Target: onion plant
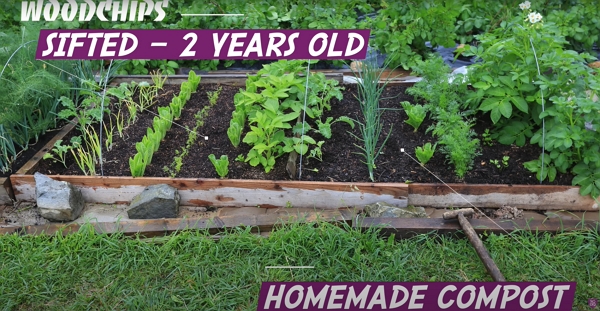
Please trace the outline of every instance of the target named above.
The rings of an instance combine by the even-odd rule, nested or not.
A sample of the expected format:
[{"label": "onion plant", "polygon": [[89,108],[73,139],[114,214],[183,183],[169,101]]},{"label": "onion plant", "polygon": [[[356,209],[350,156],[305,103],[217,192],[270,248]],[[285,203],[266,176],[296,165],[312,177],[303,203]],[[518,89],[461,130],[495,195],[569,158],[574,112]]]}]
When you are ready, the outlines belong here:
[{"label": "onion plant", "polygon": [[364,163],[367,165],[371,181],[375,181],[374,172],[376,166],[375,162],[391,133],[392,125],[388,134],[381,143],[379,143],[383,128],[383,124],[381,121],[383,110],[379,106],[381,95],[389,81],[380,83],[383,71],[388,67],[392,58],[388,58],[380,69],[376,57],[367,57],[367,59],[361,63],[360,68],[353,73],[360,78],[358,86],[358,97],[363,117],[363,122],[355,120],[359,127],[362,137],[351,134],[357,139],[362,142],[362,145],[354,144],[362,151],[358,153],[364,157]]},{"label": "onion plant", "polygon": [[21,151],[26,150],[30,143],[37,142],[40,135],[50,128],[56,127],[56,113],[60,107],[57,98],[68,93],[67,75],[60,73],[70,70],[71,63],[67,61],[58,61],[48,65],[40,61],[35,61],[36,44],[39,34],[39,25],[27,24],[22,27],[20,32],[0,32],[0,76],[0,130],[0,171],[5,172],[10,171],[12,163]]}]

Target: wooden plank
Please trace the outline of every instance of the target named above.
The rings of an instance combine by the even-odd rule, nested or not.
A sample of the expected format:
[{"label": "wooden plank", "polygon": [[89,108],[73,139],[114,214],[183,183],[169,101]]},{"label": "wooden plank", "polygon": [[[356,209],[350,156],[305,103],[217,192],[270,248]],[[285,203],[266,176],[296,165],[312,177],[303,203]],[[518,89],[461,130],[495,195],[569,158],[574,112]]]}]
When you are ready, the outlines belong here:
[{"label": "wooden plank", "polygon": [[[420,234],[436,233],[443,235],[451,235],[463,230],[457,220],[444,220],[441,218],[361,218],[353,222],[353,227],[365,230],[374,227],[381,228],[381,233],[385,235],[394,234],[398,238],[408,238]],[[525,230],[540,233],[557,233],[562,231],[587,230],[599,230],[600,225],[599,221],[560,220],[556,219],[540,220],[502,220],[476,219],[470,219],[469,221],[478,234],[486,233],[505,234],[520,230]]]},{"label": "wooden plank", "polygon": [[140,235],[146,237],[160,236],[180,231],[208,229],[211,234],[215,234],[230,229],[238,227],[251,227],[253,232],[263,232],[271,230],[286,223],[308,223],[318,221],[324,221],[334,223],[350,223],[352,219],[352,213],[344,210],[329,210],[331,211],[301,212],[294,214],[279,215],[275,214],[251,215],[237,215],[208,218],[191,218],[136,220],[130,220],[119,222],[93,222],[83,225],[74,223],[70,224],[54,223],[45,225],[16,227],[0,228],[0,234],[41,235],[54,235],[60,232],[65,235],[77,232],[87,225],[100,234],[113,234],[118,232],[128,235]]},{"label": "wooden plank", "polygon": [[77,124],[77,118],[75,118],[67,124],[49,141],[45,145],[45,146],[41,149],[27,162],[15,173],[18,174],[30,174],[34,173],[34,170],[38,167],[39,163],[43,158],[44,154],[50,151],[53,147],[56,141],[63,139]]},{"label": "wooden plank", "polygon": [[580,196],[579,187],[546,185],[504,185],[482,184],[448,184],[448,186],[441,184],[409,184],[408,204],[417,206],[432,207],[472,207],[471,203],[479,208],[497,208],[506,205],[528,210],[556,210],[579,211],[598,211],[598,204],[589,196]]},{"label": "wooden plank", "polygon": [[[384,202],[403,207],[407,205],[408,184],[400,183],[358,183],[260,180],[162,178],[144,177],[138,178],[124,177],[77,176],[53,175],[50,178],[71,183],[82,191],[85,200],[89,203],[128,203],[148,185],[159,184],[167,184],[179,189],[182,205],[226,207],[259,206],[265,208],[285,207],[291,205],[300,208],[311,208],[334,209],[342,207],[359,207],[377,202]],[[35,201],[35,182],[32,175],[12,175],[11,179],[16,199],[23,201]]]},{"label": "wooden plank", "polygon": [[6,177],[2,177],[1,179],[0,177],[0,204],[12,204],[13,200],[15,199],[10,178]]}]

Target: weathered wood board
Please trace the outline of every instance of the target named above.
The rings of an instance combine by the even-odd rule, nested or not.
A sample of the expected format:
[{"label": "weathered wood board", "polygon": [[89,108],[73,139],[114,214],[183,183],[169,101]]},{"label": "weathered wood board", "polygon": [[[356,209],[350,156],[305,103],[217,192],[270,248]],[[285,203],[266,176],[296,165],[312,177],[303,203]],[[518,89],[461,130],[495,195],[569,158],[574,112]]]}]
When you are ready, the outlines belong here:
[{"label": "weathered wood board", "polygon": [[[393,234],[398,238],[408,238],[420,234],[425,234],[434,233],[442,235],[453,235],[463,230],[457,220],[445,220],[441,218],[409,218],[405,219],[399,218],[359,218],[353,222],[353,227],[365,230],[374,227],[381,228],[381,234],[388,235]],[[599,230],[600,224],[598,221],[563,220],[556,219],[540,220],[508,220],[470,219],[469,221],[475,231],[479,234],[486,232],[488,233],[503,234],[524,230],[540,233],[548,233],[555,234],[563,231],[586,230]]]},{"label": "weathered wood board", "polygon": [[580,196],[579,187],[544,185],[504,185],[482,184],[409,184],[408,205],[431,207],[470,207],[475,206],[479,208],[497,208],[506,205],[528,210],[557,210],[580,211],[598,211],[598,203],[589,196]]},{"label": "weathered wood board", "polygon": [[334,223],[344,223],[351,224],[353,214],[349,211],[343,210],[330,210],[332,211],[303,212],[281,215],[274,214],[254,215],[237,215],[207,218],[152,219],[148,220],[129,220],[121,222],[91,222],[87,224],[69,224],[53,223],[45,225],[16,227],[0,228],[0,234],[41,235],[54,235],[60,232],[64,235],[78,232],[82,227],[87,226],[99,234],[113,234],[118,232],[128,235],[137,235],[148,237],[159,236],[181,231],[206,229],[212,234],[239,227],[251,227],[253,232],[263,232],[271,230],[286,223],[309,223],[319,221]]},{"label": "weathered wood board", "polygon": [[[403,207],[407,205],[408,185],[400,183],[349,183],[290,181],[208,179],[177,179],[144,177],[140,178],[126,177],[103,177],[54,175],[48,177],[58,180],[70,182],[81,190],[85,200],[89,203],[128,203],[148,185],[157,184],[168,184],[178,189],[182,205],[226,207],[259,206],[265,208],[271,208],[291,206],[305,208],[337,209],[343,207],[358,207],[381,201]],[[11,179],[16,198],[21,201],[35,201],[35,183],[33,175],[12,175]]]}]

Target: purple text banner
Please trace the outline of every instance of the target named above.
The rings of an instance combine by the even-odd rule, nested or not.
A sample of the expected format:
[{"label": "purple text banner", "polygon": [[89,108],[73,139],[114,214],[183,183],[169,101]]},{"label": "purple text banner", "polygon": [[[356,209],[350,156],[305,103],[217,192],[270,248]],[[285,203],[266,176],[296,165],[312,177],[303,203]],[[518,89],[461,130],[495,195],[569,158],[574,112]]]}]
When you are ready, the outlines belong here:
[{"label": "purple text banner", "polygon": [[419,283],[371,282],[344,283],[337,282],[264,282],[261,287],[257,311],[276,310],[424,310],[432,311],[439,310],[449,311],[463,310],[572,310],[576,286],[575,282],[546,283],[542,282],[513,282],[495,283],[491,282]]},{"label": "purple text banner", "polygon": [[332,60],[339,59],[364,59],[366,55],[370,30],[156,30],[46,30],[41,30],[36,56],[37,60],[68,59],[156,59],[181,60],[239,60],[314,59]]}]

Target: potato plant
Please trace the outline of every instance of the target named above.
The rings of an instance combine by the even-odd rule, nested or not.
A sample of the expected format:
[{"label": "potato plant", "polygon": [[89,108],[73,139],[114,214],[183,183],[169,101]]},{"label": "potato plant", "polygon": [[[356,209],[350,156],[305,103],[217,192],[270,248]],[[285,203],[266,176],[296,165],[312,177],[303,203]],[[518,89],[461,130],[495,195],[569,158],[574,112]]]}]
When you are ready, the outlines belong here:
[{"label": "potato plant", "polygon": [[493,137],[503,144],[525,145],[526,140],[541,147],[540,157],[524,164],[529,171],[535,173],[540,182],[547,179],[552,182],[558,173],[574,172],[573,185],[581,186],[581,195],[600,196],[600,157],[598,152],[600,143],[598,132],[600,102],[594,99],[600,92],[600,77],[597,70],[588,67],[586,63],[595,59],[591,55],[568,50],[568,42],[560,26],[545,20],[541,14],[534,12],[524,2],[522,14],[507,22],[503,22],[497,30],[478,37],[481,43],[477,48],[470,46],[470,52],[482,61],[472,66],[469,79],[476,90],[468,99],[470,108],[488,112],[496,128]]}]

